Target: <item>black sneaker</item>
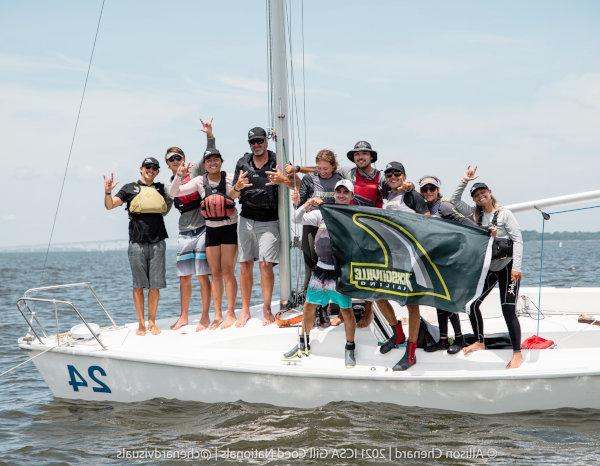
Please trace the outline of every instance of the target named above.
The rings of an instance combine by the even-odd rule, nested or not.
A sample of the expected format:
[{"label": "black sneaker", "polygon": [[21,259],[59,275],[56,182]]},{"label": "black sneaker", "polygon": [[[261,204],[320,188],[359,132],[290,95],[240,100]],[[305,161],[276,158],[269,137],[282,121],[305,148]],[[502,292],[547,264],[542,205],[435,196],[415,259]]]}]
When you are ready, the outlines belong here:
[{"label": "black sneaker", "polygon": [[307,349],[302,341],[301,343],[297,344],[289,351],[284,354],[284,360],[292,360],[304,357],[308,357],[310,353],[310,344]]},{"label": "black sneaker", "polygon": [[461,351],[464,346],[464,338],[465,337],[461,336],[455,338],[452,345],[451,344],[447,350],[448,354],[455,354]]},{"label": "black sneaker", "polygon": [[449,348],[449,344],[447,339],[440,339],[439,341],[434,343],[433,345],[427,346],[424,349],[425,352],[433,352],[443,350],[448,350]]}]

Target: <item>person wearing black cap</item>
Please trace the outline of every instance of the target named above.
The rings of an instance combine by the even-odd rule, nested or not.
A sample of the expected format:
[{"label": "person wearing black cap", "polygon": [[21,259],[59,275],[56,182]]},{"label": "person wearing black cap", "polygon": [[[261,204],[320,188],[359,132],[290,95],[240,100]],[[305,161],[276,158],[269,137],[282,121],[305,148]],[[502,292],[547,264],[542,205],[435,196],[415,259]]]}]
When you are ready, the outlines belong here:
[{"label": "person wearing black cap", "polygon": [[[210,273],[205,250],[205,240],[206,232],[204,219],[200,213],[201,196],[197,192],[188,195],[174,196],[174,206],[180,213],[178,224],[179,230],[177,241],[176,272],[179,278],[180,300],[180,316],[170,328],[175,331],[188,324],[188,314],[192,291],[192,277],[196,276],[200,286],[202,313],[196,330],[203,330],[211,324],[209,320],[209,313],[211,297],[211,283],[209,277]],[[172,173],[166,190],[169,195],[178,168],[186,163],[184,151],[178,147],[171,147],[166,150],[165,160]],[[201,131],[207,135],[207,149],[216,147],[211,119],[206,121],[201,120]],[[203,166],[200,162],[192,167],[187,177],[183,178],[179,183],[185,183],[203,172]]]},{"label": "person wearing black cap", "polygon": [[240,284],[242,299],[242,311],[236,323],[237,327],[244,326],[250,317],[250,301],[253,282],[253,273],[254,261],[258,260],[261,279],[261,288],[263,300],[263,326],[274,322],[274,317],[271,311],[271,305],[274,282],[273,265],[279,262],[280,240],[278,213],[278,204],[279,186],[270,182],[268,174],[277,172],[276,154],[268,150],[267,132],[262,128],[255,127],[248,131],[248,142],[251,150],[240,158],[236,165],[232,188],[229,194],[232,199],[240,198],[241,211],[238,226],[240,269]]},{"label": "person wearing black cap", "polygon": [[475,208],[461,201],[462,194],[469,182],[477,178],[476,172],[477,168],[469,166],[451,199],[452,203],[469,212],[476,223],[491,230],[491,234],[495,236],[492,257],[488,273],[484,283],[484,290],[481,296],[471,304],[469,317],[477,341],[463,349],[465,354],[485,349],[483,320],[480,309],[480,305],[498,283],[500,291],[500,297],[502,312],[507,325],[513,349],[513,355],[506,368],[517,368],[522,364],[523,360],[521,353],[521,329],[516,313],[516,304],[519,294],[520,281],[522,277],[521,268],[523,245],[520,228],[512,212],[507,209],[501,207],[486,184],[481,182],[474,183],[469,191],[475,204]]},{"label": "person wearing black cap", "polygon": [[[452,203],[443,198],[440,192],[441,184],[440,179],[434,176],[424,176],[419,181],[420,192],[426,201],[430,216],[447,219],[464,225],[477,226],[472,220],[460,213]],[[440,339],[435,345],[427,346],[424,351],[429,352],[441,350],[446,350],[450,354],[455,354],[459,352],[464,345],[464,339],[462,333],[460,321],[458,314],[440,309],[436,308],[440,335]],[[455,337],[452,345],[449,345],[448,338],[448,320],[450,320],[454,330]]]},{"label": "person wearing black cap", "polygon": [[[232,176],[221,170],[223,160],[219,151],[215,148],[207,148],[203,157],[204,174],[195,177],[185,183],[178,182],[188,174],[190,166],[180,166],[171,188],[170,194],[174,196],[197,193],[202,197],[201,212],[206,222],[206,254],[212,277],[212,294],[214,306],[214,319],[209,328],[214,329],[219,328],[223,329],[232,326],[236,320],[235,311],[235,306],[237,294],[237,282],[234,274],[235,260],[238,248],[237,233],[237,225],[238,217],[234,202],[227,194],[233,188]],[[224,282],[227,300],[227,314],[224,321],[222,313],[223,286]]]},{"label": "person wearing black cap", "polygon": [[[421,195],[413,189],[413,184],[407,180],[404,165],[396,160],[387,164],[384,171],[385,180],[389,189],[384,208],[388,210],[426,214],[428,210],[425,201]],[[420,325],[420,310],[418,304],[407,304],[409,320],[409,336],[405,354],[401,360],[393,367],[393,371],[401,371],[407,369],[416,363],[416,348]],[[377,304],[386,319],[393,329],[393,336],[380,347],[380,352],[384,354],[397,347],[405,341],[401,322],[397,319],[391,306],[387,300],[378,300]]]},{"label": "person wearing black cap", "polygon": [[144,288],[148,288],[148,329],[154,336],[161,332],[155,323],[160,293],[159,290],[166,287],[165,266],[165,240],[168,236],[163,218],[171,208],[172,201],[166,193],[163,184],[154,182],[160,168],[158,160],[153,157],[146,157],[141,164],[139,181],[125,184],[114,197],[111,192],[117,185],[113,174],[104,177],[104,204],[107,211],[125,204],[129,215],[129,243],[128,254],[133,280],[133,300],[138,321],[137,335],[146,335],[146,328],[144,314]]}]

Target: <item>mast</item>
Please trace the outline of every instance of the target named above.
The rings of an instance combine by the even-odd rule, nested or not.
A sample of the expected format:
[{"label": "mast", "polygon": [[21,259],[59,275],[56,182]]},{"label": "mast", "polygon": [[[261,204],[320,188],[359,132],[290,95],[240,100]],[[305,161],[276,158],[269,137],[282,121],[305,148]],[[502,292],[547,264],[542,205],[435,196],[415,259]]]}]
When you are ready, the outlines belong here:
[{"label": "mast", "polygon": [[[287,53],[286,46],[285,21],[285,0],[267,0],[271,33],[268,38],[271,55],[272,96],[271,103],[271,114],[274,120],[277,161],[279,168],[282,169],[289,159],[288,116],[289,112],[288,101]],[[279,187],[278,208],[281,244],[280,257],[280,294],[281,304],[289,300],[291,292],[290,231],[289,196],[285,187]]]},{"label": "mast", "polygon": [[504,206],[505,208],[510,210],[514,213],[534,210],[543,208],[588,201],[600,200],[600,190],[590,191],[574,194],[560,196],[551,198],[547,198],[538,200],[512,204]]}]

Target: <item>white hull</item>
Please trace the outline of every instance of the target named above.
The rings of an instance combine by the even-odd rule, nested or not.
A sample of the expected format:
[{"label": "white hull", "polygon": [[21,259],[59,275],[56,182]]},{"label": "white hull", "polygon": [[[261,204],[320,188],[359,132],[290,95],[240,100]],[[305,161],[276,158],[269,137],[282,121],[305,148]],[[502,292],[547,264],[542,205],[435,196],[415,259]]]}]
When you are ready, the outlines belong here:
[{"label": "white hull", "polygon": [[[600,408],[600,327],[577,323],[577,315],[547,315],[541,322],[541,336],[556,341],[556,349],[523,351],[525,362],[519,369],[506,370],[505,366],[511,355],[511,350],[485,350],[467,356],[417,351],[417,364],[405,372],[393,372],[390,368],[403,356],[403,348],[382,356],[369,329],[357,330],[357,367],[346,370],[343,361],[344,332],[342,327],[311,332],[311,356],[294,363],[282,362],[281,355],[297,341],[297,328],[280,329],[273,325],[263,327],[258,319],[251,319],[245,328],[197,332],[189,325],[183,334],[167,330],[169,321],[160,322],[163,332],[157,336],[135,337],[135,324],[103,330],[100,337],[107,349],[103,350],[94,340],[55,348],[33,360],[55,397],[60,398],[128,402],[159,398],[209,402],[243,401],[295,407],[314,407],[334,401],[381,402],[475,413],[492,413],[561,408]],[[600,300],[600,288],[546,289],[543,295],[543,308],[564,312],[590,312]],[[19,346],[34,355],[56,345],[56,337],[50,337],[43,342],[19,340]],[[486,319],[486,334],[506,331],[504,321],[500,316]],[[537,321],[530,317],[521,317],[523,339],[535,333]],[[498,316],[498,297],[493,295],[486,300],[485,316]],[[520,290],[532,297],[537,295],[537,288]],[[468,334],[471,327],[463,316],[463,331]],[[102,383],[111,391],[102,391]]]}]

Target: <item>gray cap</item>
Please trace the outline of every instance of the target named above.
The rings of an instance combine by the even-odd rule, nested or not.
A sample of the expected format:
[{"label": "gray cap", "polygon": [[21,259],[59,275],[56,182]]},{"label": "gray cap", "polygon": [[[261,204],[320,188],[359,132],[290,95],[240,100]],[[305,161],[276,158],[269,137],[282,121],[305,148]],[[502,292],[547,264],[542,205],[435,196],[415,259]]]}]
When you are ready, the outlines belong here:
[{"label": "gray cap", "polygon": [[267,139],[267,135],[266,130],[260,127],[254,127],[248,131],[248,141],[250,141],[256,139],[264,138],[265,140]]}]

